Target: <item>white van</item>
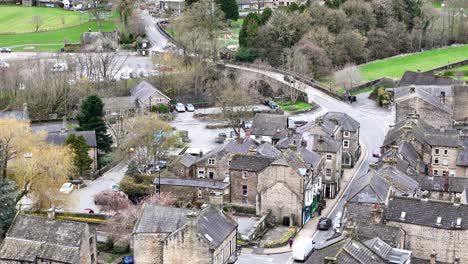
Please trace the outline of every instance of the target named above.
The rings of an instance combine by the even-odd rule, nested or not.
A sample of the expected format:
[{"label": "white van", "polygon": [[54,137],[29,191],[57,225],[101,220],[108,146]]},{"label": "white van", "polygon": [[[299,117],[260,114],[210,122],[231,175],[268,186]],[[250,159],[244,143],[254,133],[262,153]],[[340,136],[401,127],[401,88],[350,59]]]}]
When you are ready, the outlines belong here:
[{"label": "white van", "polygon": [[336,233],[340,233],[341,232],[342,220],[342,213],[340,210],[336,215],[333,221],[333,228]]},{"label": "white van", "polygon": [[293,242],[292,256],[293,260],[298,261],[305,261],[314,251],[315,247],[315,243],[312,239],[312,238],[303,237]]}]

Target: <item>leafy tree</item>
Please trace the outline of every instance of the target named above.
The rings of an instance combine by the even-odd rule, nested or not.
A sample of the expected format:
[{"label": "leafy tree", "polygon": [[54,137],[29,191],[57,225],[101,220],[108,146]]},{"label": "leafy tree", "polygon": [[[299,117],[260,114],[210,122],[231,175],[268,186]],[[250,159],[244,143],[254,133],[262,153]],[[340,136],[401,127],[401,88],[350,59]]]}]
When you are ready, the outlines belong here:
[{"label": "leafy tree", "polygon": [[265,25],[266,24],[273,13],[272,9],[271,9],[267,7],[267,8],[264,9],[261,15],[260,20],[261,25]]},{"label": "leafy tree", "polygon": [[335,9],[339,8],[346,0],[325,0],[325,5],[330,8]]},{"label": "leafy tree", "polygon": [[14,217],[16,212],[16,203],[15,199],[16,195],[15,190],[15,183],[11,181],[7,181],[0,178],[0,202],[1,206],[0,215],[0,238],[2,238],[6,232]]},{"label": "leafy tree", "polygon": [[99,150],[106,152],[110,151],[112,143],[112,139],[110,135],[107,134],[107,127],[104,121],[104,113],[103,109],[104,105],[101,99],[96,95],[91,95],[86,98],[83,102],[81,106],[81,111],[78,116],[78,120],[79,126],[77,130],[84,131],[95,131],[97,140],[97,145]]},{"label": "leafy tree", "polygon": [[257,54],[251,49],[244,47],[240,47],[238,51],[236,52],[235,57],[236,60],[246,62],[254,62],[257,57]]},{"label": "leafy tree", "polygon": [[199,1],[197,0],[185,0],[185,6],[188,7],[192,5],[194,3]]},{"label": "leafy tree", "polygon": [[220,6],[221,10],[224,12],[225,18],[226,19],[230,19],[235,21],[235,20],[239,19],[239,15],[238,6],[236,0],[217,0],[217,2]]},{"label": "leafy tree", "polygon": [[261,24],[260,22],[260,18],[258,14],[254,12],[252,12],[248,14],[244,20],[242,27],[239,33],[239,43],[240,47],[249,47],[253,44],[252,43],[256,37]]},{"label": "leafy tree", "polygon": [[93,161],[88,155],[89,147],[86,143],[85,139],[82,135],[77,136],[71,133],[66,140],[65,144],[70,146],[74,153],[73,163],[78,175],[81,176],[86,172],[91,169],[91,165]]}]

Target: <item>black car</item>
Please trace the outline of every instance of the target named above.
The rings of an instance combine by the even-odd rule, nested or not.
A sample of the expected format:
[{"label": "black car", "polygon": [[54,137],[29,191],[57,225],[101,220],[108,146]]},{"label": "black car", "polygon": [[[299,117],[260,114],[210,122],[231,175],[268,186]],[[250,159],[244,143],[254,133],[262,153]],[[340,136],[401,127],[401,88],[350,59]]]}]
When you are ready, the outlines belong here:
[{"label": "black car", "polygon": [[332,225],[332,220],[328,218],[320,218],[317,226],[317,229],[322,230],[328,230]]}]

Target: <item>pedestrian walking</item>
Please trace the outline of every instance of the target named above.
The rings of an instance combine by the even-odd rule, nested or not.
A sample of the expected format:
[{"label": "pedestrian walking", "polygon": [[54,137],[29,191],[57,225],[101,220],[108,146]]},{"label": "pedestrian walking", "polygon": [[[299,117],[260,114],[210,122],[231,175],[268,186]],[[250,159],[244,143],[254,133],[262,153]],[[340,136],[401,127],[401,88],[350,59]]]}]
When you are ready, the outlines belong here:
[{"label": "pedestrian walking", "polygon": [[293,243],[293,239],[291,236],[288,240],[288,243],[291,249]]}]

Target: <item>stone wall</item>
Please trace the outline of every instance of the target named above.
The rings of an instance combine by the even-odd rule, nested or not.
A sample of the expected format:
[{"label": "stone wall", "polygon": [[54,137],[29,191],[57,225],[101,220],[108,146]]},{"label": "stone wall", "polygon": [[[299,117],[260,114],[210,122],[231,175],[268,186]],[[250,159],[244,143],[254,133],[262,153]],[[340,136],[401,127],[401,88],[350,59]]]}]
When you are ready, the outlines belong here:
[{"label": "stone wall", "polygon": [[454,98],[454,120],[458,122],[466,123],[466,119],[468,118],[468,90],[466,86],[455,86],[454,89],[454,94],[456,95]]},{"label": "stone wall", "polygon": [[[182,263],[203,264],[211,264],[213,260],[213,255],[207,242],[202,238],[198,236],[197,230],[196,226],[190,226],[188,225],[178,232],[168,237],[164,243],[163,250],[163,264],[178,264]],[[135,261],[136,264],[141,262]]]},{"label": "stone wall", "polygon": [[91,226],[87,225],[84,233],[82,238],[80,250],[80,263],[85,264],[96,264],[97,262],[97,249],[96,245],[97,241],[96,238],[95,229],[90,227]]},{"label": "stone wall", "polygon": [[408,115],[415,112],[419,114],[421,119],[426,121],[429,124],[435,128],[445,127],[446,128],[453,128],[452,118],[451,114],[447,112],[443,111],[436,107],[418,98],[413,98],[397,103],[396,108],[396,123],[407,120]]},{"label": "stone wall", "polygon": [[167,234],[161,233],[138,233],[134,235],[133,245],[134,249],[134,259],[135,263],[142,264],[163,264],[162,257],[162,246],[161,241],[163,241]]},{"label": "stone wall", "polygon": [[[205,159],[194,164],[193,178],[198,178],[198,172],[201,170],[205,171],[205,178],[210,179],[209,174],[211,171],[213,174],[213,180],[224,180],[226,175],[229,173],[229,161],[233,154],[224,154],[222,155],[215,155],[211,157]],[[208,160],[215,159],[215,165],[208,164]]]},{"label": "stone wall", "polygon": [[229,188],[228,186],[225,193],[224,190],[209,188],[203,188],[188,186],[161,185],[161,189],[162,193],[169,192],[172,197],[177,200],[191,200],[197,203],[202,204],[209,204],[210,194],[214,192],[220,192],[224,193],[223,202],[230,202]]},{"label": "stone wall", "polygon": [[[246,179],[243,179],[243,171],[232,170],[230,171],[231,191],[230,190],[231,198],[231,202],[235,204],[239,204],[243,205],[254,206],[256,205],[257,187],[258,178],[256,172],[247,172],[246,171],[247,175]],[[244,196],[242,192],[243,191],[242,186],[247,184],[247,196]]]},{"label": "stone wall", "polygon": [[387,225],[401,228],[405,231],[407,236],[405,248],[413,251],[413,256],[422,259],[430,259],[430,256],[434,249],[437,254],[436,260],[447,263],[453,263],[456,257],[460,258],[460,263],[468,263],[468,250],[466,250],[466,246],[468,243],[468,230],[460,230],[454,229],[450,230],[410,224],[400,222],[388,221]]},{"label": "stone wall", "polygon": [[213,264],[222,264],[227,263],[231,255],[235,254],[236,252],[237,243],[236,239],[237,237],[237,233],[235,229],[225,240],[213,253]]}]

